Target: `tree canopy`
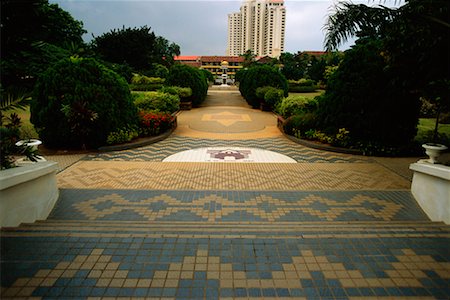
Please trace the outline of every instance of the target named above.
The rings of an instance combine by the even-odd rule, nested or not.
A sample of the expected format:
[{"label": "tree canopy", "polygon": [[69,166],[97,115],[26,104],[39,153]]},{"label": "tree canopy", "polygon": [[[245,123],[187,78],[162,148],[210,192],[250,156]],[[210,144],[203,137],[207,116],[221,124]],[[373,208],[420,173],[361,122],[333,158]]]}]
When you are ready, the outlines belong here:
[{"label": "tree canopy", "polygon": [[35,78],[39,72],[46,68],[42,64],[43,59],[46,67],[51,61],[56,61],[65,55],[65,49],[75,48],[83,45],[82,35],[87,32],[83,29],[83,23],[76,20],[67,12],[62,9],[56,4],[49,4],[47,0],[23,0],[19,1],[11,0],[3,0],[1,3],[0,36],[1,34],[1,76],[3,85],[16,84],[24,78]]},{"label": "tree canopy", "polygon": [[142,27],[114,29],[100,36],[94,38],[92,45],[95,52],[103,59],[110,62],[122,64],[125,63],[132,67],[136,71],[150,70],[153,63],[169,66],[173,65],[173,57],[180,54],[180,48],[176,43],[171,43],[163,37],[157,36],[152,32],[150,27],[142,26]]}]

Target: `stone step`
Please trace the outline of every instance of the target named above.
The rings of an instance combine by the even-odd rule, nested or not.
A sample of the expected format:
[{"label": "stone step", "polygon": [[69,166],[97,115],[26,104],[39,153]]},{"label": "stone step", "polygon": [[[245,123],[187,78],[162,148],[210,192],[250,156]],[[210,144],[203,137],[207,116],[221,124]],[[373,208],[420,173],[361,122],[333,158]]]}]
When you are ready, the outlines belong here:
[{"label": "stone step", "polygon": [[29,224],[23,224],[19,227],[2,229],[2,236],[57,236],[128,237],[139,237],[214,238],[340,238],[371,238],[382,237],[386,238],[395,237],[450,237],[450,227],[441,222],[429,222],[425,221],[419,222],[404,221],[388,222],[281,222],[277,223],[263,222],[225,222],[212,224],[203,222],[142,222],[120,221],[93,221],[75,220],[71,221],[55,220],[47,220]]}]

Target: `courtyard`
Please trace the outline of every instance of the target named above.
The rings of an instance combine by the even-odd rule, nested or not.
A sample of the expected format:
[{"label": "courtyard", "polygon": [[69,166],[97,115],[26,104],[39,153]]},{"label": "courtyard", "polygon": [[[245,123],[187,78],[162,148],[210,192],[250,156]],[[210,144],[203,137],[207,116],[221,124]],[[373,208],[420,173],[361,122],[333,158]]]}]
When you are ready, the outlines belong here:
[{"label": "courtyard", "polygon": [[272,113],[251,109],[236,90],[210,90],[203,106],[178,114],[178,127],[170,137],[158,143],[135,149],[109,152],[46,157],[59,162],[60,169],[57,175],[60,197],[48,219],[14,228],[3,228],[1,234],[1,298],[45,299],[64,298],[89,299],[117,298],[180,299],[251,299],[359,299],[363,297],[382,299],[448,299],[450,292],[450,227],[442,223],[431,222],[410,194],[411,174],[408,167],[416,158],[381,158],[343,154],[307,148],[285,138],[276,126],[276,118]]}]

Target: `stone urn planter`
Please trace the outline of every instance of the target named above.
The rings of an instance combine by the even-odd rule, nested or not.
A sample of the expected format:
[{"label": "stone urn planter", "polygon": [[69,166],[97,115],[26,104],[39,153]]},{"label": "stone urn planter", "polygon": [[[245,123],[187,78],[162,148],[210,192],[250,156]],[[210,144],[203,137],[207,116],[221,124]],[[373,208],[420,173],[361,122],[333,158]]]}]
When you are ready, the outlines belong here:
[{"label": "stone urn planter", "polygon": [[427,143],[422,145],[422,147],[426,150],[425,152],[429,157],[429,162],[433,164],[435,164],[439,163],[438,157],[439,159],[439,157],[442,153],[443,152],[448,149],[445,145],[432,143]]},{"label": "stone urn planter", "polygon": [[35,139],[29,139],[25,140],[22,140],[18,141],[15,145],[19,147],[24,146],[31,147],[33,151],[35,151],[39,148],[37,147],[42,144],[42,141]]},{"label": "stone urn planter", "polygon": [[[26,147],[30,147],[33,152],[37,151],[39,146],[42,144],[42,141],[35,139],[28,139],[26,140],[22,140],[18,141],[15,145],[19,147],[25,146]],[[35,163],[35,161],[32,161],[27,157],[23,158],[20,158],[16,160],[15,164],[18,166],[23,166],[28,164]],[[39,155],[35,155],[36,162],[43,162],[47,160],[44,157]]]}]

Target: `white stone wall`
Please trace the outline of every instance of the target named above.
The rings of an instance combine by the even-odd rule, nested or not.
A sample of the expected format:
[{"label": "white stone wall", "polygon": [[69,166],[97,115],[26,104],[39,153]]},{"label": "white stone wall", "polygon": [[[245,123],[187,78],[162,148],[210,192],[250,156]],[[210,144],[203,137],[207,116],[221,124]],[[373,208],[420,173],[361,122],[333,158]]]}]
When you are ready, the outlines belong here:
[{"label": "white stone wall", "polygon": [[0,171],[0,227],[14,227],[24,223],[31,223],[37,220],[43,220],[47,218],[59,196],[59,192],[56,180],[56,175],[58,163],[46,161],[6,170]]},{"label": "white stone wall", "polygon": [[450,167],[438,164],[431,164],[424,160],[410,165],[410,169],[414,171],[413,179],[411,189],[413,195],[421,207],[432,221],[441,221],[450,224]]}]

